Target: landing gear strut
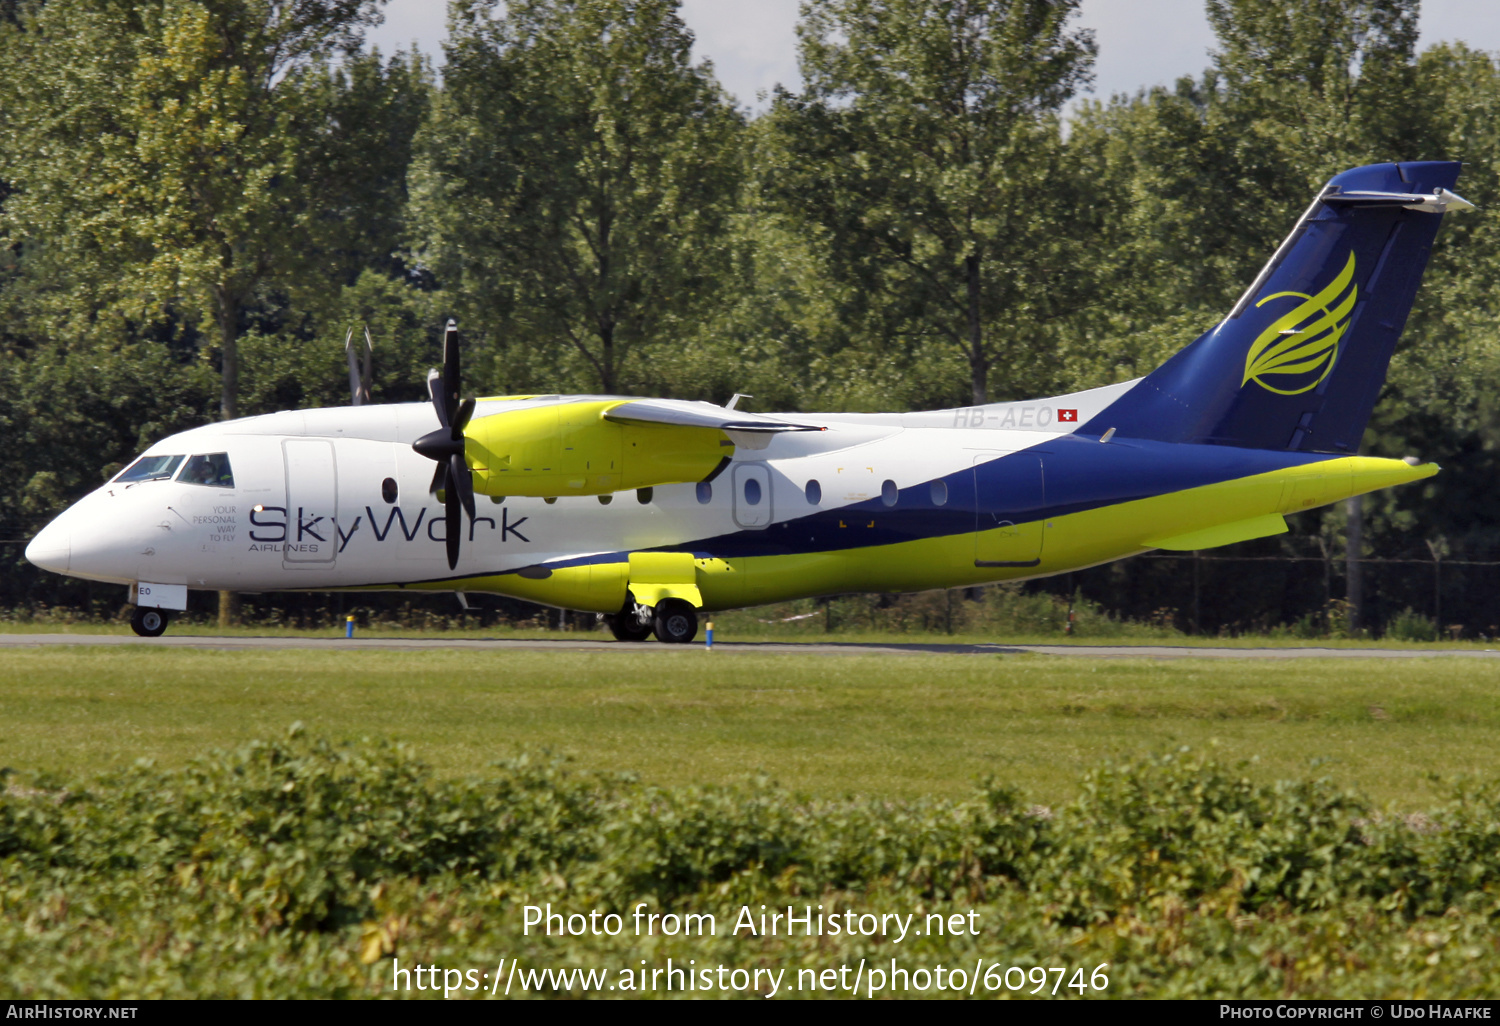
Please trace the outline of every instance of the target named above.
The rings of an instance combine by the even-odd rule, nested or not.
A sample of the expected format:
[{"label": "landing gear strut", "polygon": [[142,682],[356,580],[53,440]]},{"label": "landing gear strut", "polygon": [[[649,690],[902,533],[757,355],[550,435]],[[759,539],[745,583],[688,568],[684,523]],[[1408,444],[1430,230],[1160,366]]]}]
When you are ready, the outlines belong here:
[{"label": "landing gear strut", "polygon": [[166,610],[148,607],[136,607],[132,615],[130,623],[132,629],[138,636],[147,637],[157,637],[163,634],[169,624],[169,614]]},{"label": "landing gear strut", "polygon": [[665,599],[656,605],[653,626],[656,638],[662,643],[689,643],[695,638],[698,627],[697,612],[691,604],[681,599]]}]

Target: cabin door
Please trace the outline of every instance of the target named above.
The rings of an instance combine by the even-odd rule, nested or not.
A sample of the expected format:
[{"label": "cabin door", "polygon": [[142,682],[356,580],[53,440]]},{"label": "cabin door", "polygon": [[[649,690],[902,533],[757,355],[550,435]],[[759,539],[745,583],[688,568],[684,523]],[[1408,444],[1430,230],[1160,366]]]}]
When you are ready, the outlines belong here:
[{"label": "cabin door", "polygon": [[327,440],[297,439],[283,442],[287,489],[287,524],[283,552],[284,565],[331,566],[335,560],[338,546],[337,523],[337,475],[332,444]]}]

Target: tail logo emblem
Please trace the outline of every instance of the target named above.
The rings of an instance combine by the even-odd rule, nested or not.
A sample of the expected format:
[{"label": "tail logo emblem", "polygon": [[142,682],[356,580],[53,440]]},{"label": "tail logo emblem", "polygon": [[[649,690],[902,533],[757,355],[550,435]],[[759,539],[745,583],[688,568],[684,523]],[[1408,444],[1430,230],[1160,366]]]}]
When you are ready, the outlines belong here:
[{"label": "tail logo emblem", "polygon": [[1330,284],[1315,296],[1294,292],[1281,292],[1265,297],[1256,304],[1257,309],[1274,300],[1289,297],[1304,300],[1293,309],[1274,320],[1251,345],[1247,354],[1242,386],[1252,381],[1271,392],[1291,396],[1311,391],[1327,377],[1337,360],[1340,343],[1349,326],[1358,291],[1353,282],[1355,260],[1352,251],[1344,268]]}]

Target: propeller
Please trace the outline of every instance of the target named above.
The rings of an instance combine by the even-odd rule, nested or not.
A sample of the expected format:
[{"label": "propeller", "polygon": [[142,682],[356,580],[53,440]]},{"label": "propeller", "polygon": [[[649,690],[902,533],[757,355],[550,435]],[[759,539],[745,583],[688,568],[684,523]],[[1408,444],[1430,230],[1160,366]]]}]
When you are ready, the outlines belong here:
[{"label": "propeller", "polygon": [[346,336],[346,349],[352,405],[357,406],[371,404],[372,370],[372,355],[373,345],[367,325],[364,329],[365,345],[362,353],[353,342],[353,330],[351,326]]},{"label": "propeller", "polygon": [[464,430],[475,408],[475,399],[459,400],[460,382],[460,365],[456,322],[450,318],[446,327],[443,345],[443,370],[429,370],[428,389],[440,425],[438,429],[424,435],[413,443],[414,450],[437,463],[429,491],[443,494],[445,508],[447,557],[450,570],[456,569],[460,549],[462,521],[460,511],[467,512],[471,523],[476,515],[471,472],[464,459]]}]

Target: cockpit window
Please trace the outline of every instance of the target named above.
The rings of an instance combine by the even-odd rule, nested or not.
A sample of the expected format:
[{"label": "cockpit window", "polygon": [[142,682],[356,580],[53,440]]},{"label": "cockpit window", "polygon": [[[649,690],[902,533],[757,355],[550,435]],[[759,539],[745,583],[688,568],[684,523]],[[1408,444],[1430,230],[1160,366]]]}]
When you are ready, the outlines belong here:
[{"label": "cockpit window", "polygon": [[234,481],[229,459],[225,452],[190,456],[178,480],[182,483],[195,484],[219,487],[234,487]]},{"label": "cockpit window", "polygon": [[183,455],[148,455],[140,458],[123,471],[114,479],[115,483],[128,483],[170,479],[183,460]]}]

